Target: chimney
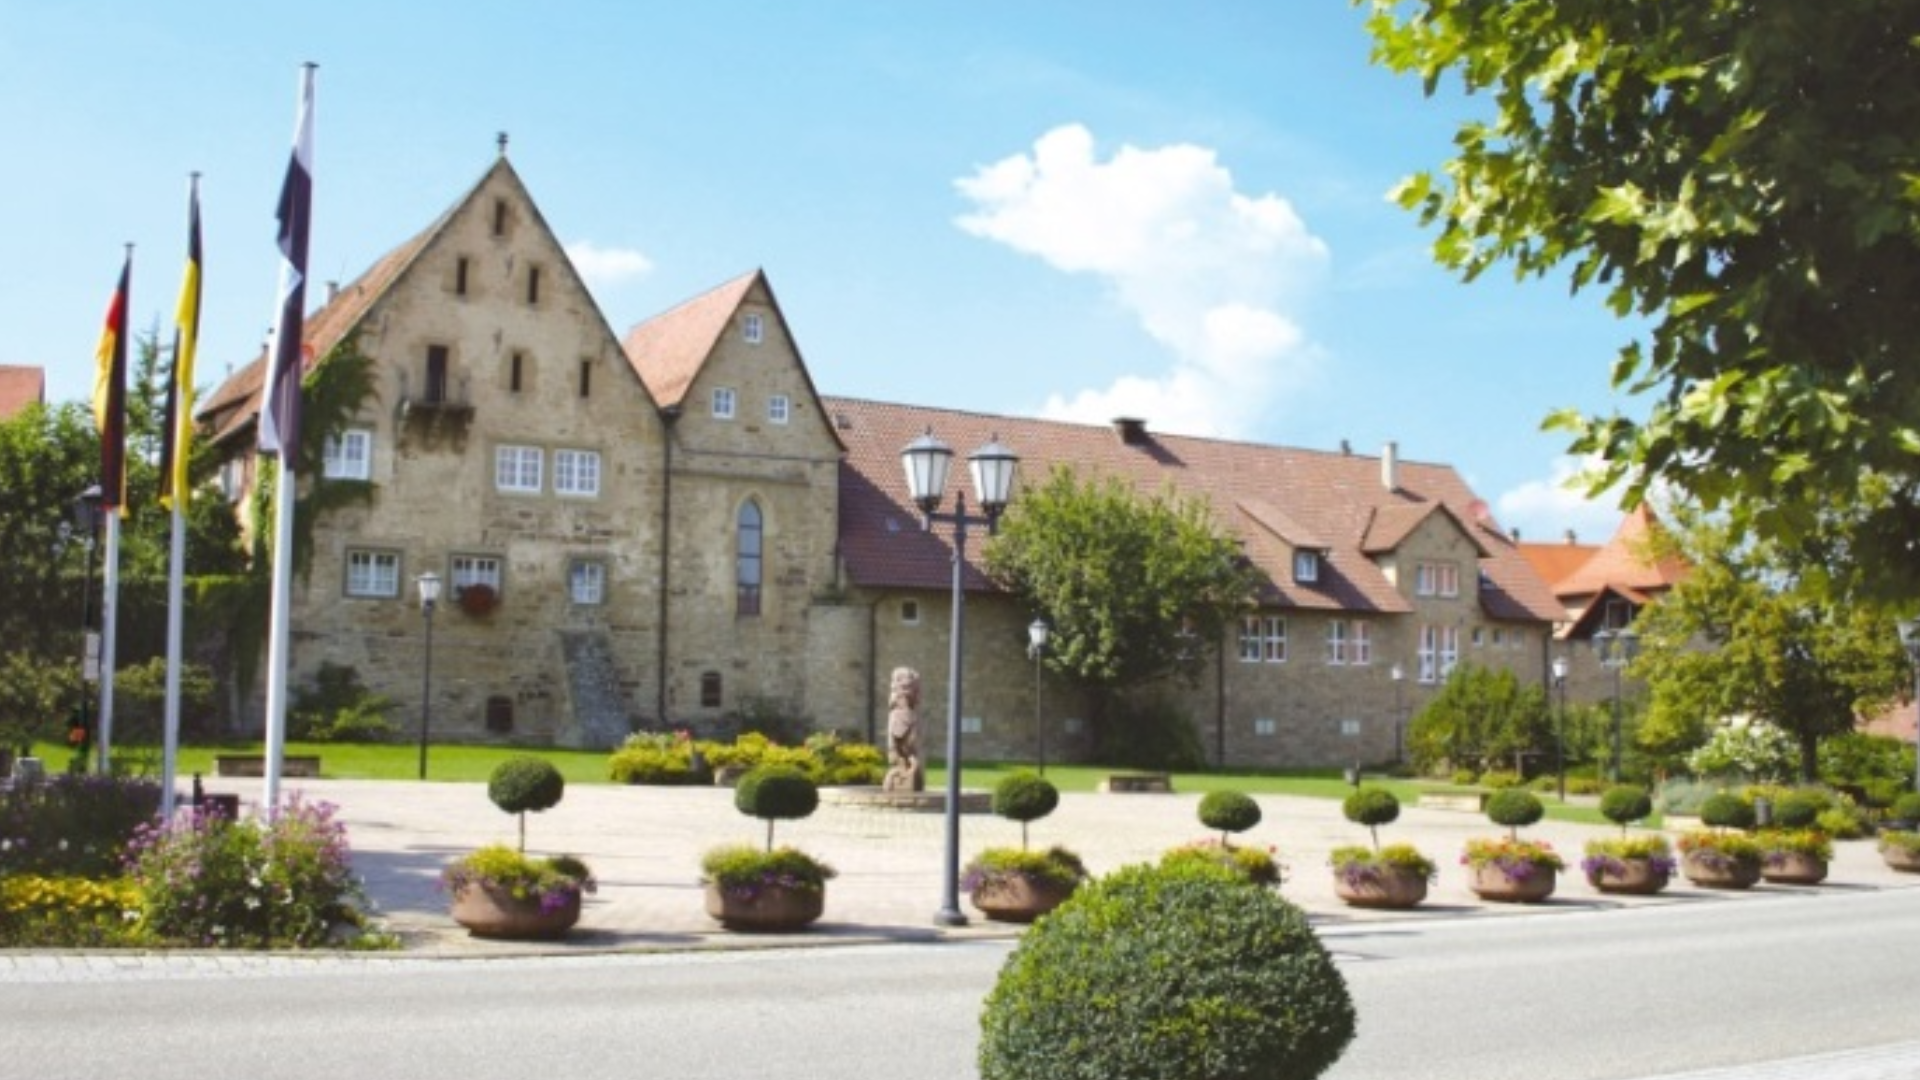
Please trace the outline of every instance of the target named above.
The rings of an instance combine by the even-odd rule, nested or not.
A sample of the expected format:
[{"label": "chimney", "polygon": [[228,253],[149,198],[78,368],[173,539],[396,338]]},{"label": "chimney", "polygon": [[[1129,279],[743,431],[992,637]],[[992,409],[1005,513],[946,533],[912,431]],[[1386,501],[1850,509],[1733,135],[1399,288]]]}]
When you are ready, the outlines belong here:
[{"label": "chimney", "polygon": [[338,294],[339,290],[339,282],[336,280],[330,280],[325,283],[325,302],[330,304],[334,301]]},{"label": "chimney", "polygon": [[1398,452],[1397,441],[1387,441],[1384,447],[1381,458],[1381,477],[1383,485],[1388,491],[1397,493],[1400,489],[1398,473]]},{"label": "chimney", "polygon": [[1577,541],[1576,531],[1570,528],[1564,532],[1565,542],[1568,545],[1575,545]]},{"label": "chimney", "polygon": [[1120,417],[1112,420],[1113,429],[1124,445],[1144,445],[1149,441],[1147,433],[1146,422],[1143,418]]}]

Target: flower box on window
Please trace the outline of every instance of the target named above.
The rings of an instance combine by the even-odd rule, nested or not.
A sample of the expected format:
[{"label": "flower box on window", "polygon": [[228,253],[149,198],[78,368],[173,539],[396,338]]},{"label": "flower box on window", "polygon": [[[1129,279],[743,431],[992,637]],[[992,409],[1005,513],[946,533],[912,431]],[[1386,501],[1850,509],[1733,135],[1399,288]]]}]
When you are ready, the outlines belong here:
[{"label": "flower box on window", "polygon": [[469,615],[478,617],[488,615],[498,605],[498,593],[492,586],[482,583],[473,583],[460,588],[457,593],[456,600],[461,609]]}]

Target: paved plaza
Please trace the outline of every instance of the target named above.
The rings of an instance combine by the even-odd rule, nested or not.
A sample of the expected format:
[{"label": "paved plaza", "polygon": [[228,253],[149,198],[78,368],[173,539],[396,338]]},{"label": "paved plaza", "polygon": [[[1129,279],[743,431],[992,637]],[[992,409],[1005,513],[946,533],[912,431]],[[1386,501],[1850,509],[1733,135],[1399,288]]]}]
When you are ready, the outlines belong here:
[{"label": "paved plaza", "polygon": [[[448,860],[487,842],[514,842],[516,821],[491,804],[483,783],[426,783],[288,779],[282,791],[336,804],[378,915],[414,955],[483,956],[526,953],[927,940],[954,935],[1011,935],[1021,928],[986,922],[961,898],[971,924],[950,930],[934,924],[942,898],[944,815],[839,806],[826,801],[809,819],[776,824],[776,841],[801,848],[836,867],[822,921],[802,935],[752,936],[724,932],[704,912],[697,870],[702,851],[724,842],[764,843],[766,824],[736,811],[730,789],[572,785],[558,807],[527,817],[528,852],[574,854],[588,861],[600,883],[598,894],[587,899],[580,926],[562,942],[526,944],[472,939],[450,919],[436,876]],[[1235,842],[1273,847],[1288,873],[1281,891],[1319,923],[1521,915],[1666,903],[1739,903],[1779,894],[1915,887],[1920,879],[1887,869],[1869,840],[1839,842],[1828,883],[1816,887],[1760,886],[1745,894],[1700,890],[1678,877],[1665,893],[1647,898],[1603,896],[1590,888],[1576,870],[1583,842],[1613,828],[1544,822],[1523,834],[1551,842],[1570,863],[1553,899],[1542,906],[1486,904],[1469,891],[1458,857],[1467,838],[1501,833],[1479,813],[1405,807],[1399,821],[1382,829],[1382,842],[1412,842],[1442,867],[1426,904],[1413,912],[1368,912],[1347,907],[1334,896],[1327,854],[1338,845],[1367,842],[1367,831],[1344,820],[1336,800],[1261,795],[1263,821]],[[1155,858],[1170,847],[1210,835],[1196,818],[1197,794],[1067,794],[1054,814],[1029,826],[1032,846],[1063,844],[1080,854],[1095,874]],[[1020,842],[1019,825],[985,813],[962,815],[960,854]],[[262,794],[259,780],[213,780],[206,788],[253,802]]]}]

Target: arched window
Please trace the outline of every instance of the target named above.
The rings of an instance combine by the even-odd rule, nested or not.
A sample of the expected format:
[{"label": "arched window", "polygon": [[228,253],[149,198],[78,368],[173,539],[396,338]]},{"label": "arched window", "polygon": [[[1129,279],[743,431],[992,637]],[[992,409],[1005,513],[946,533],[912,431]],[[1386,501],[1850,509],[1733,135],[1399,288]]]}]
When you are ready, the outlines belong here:
[{"label": "arched window", "polygon": [[756,502],[750,500],[743,504],[738,514],[736,534],[736,554],[737,616],[758,616],[761,611],[763,529],[761,512]]}]

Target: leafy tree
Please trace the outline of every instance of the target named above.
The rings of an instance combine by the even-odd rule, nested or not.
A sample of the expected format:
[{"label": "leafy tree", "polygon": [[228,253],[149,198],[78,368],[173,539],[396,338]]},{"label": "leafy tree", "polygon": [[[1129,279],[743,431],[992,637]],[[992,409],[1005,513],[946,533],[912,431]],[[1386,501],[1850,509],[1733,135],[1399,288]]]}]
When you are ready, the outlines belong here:
[{"label": "leafy tree", "polygon": [[1920,566],[1909,546],[1920,524],[1920,383],[1912,324],[1912,298],[1920,293],[1920,82],[1907,76],[1919,60],[1920,6],[1909,0],[1836,0],[1820,4],[1736,0],[1602,4],[1541,0],[1370,0],[1376,62],[1421,77],[1430,95],[1448,74],[1490,101],[1490,114],[1461,124],[1452,160],[1403,184],[1397,198],[1437,230],[1434,257],[1469,281],[1500,262],[1524,279],[1569,271],[1573,291],[1601,290],[1609,308],[1646,326],[1612,364],[1616,388],[1653,395],[1644,419],[1562,413],[1548,421],[1605,462],[1589,480],[1596,493],[1622,481],[1630,505],[1667,484],[1728,515],[1734,529],[1781,543],[1821,590],[1907,599],[1920,594]]},{"label": "leafy tree", "polygon": [[1455,668],[1430,702],[1411,721],[1408,731],[1409,752],[1416,767],[1430,770],[1445,764],[1480,768],[1505,767],[1531,755],[1536,762],[1552,762],[1555,734],[1545,692],[1540,686],[1523,686],[1512,671],[1463,663]]},{"label": "leafy tree", "polygon": [[1104,741],[1115,698],[1125,691],[1168,678],[1197,678],[1208,654],[1251,603],[1260,576],[1241,555],[1237,543],[1220,529],[1204,503],[1170,493],[1146,498],[1118,478],[1083,479],[1061,466],[1040,486],[1024,493],[1002,520],[998,535],[984,548],[987,567],[995,580],[1045,617],[1053,628],[1044,664],[1089,692],[1096,735]]},{"label": "leafy tree", "polygon": [[1802,779],[1810,782],[1817,777],[1820,741],[1853,730],[1857,713],[1878,712],[1906,692],[1908,667],[1891,620],[1865,608],[1841,605],[1813,593],[1772,543],[1737,541],[1732,525],[1683,511],[1670,535],[1693,570],[1661,602],[1646,609],[1635,623],[1643,644],[1633,672],[1650,687],[1649,718],[1639,734],[1644,747],[1658,740],[1683,749],[1704,743],[1712,724],[1741,715],[1761,720],[1795,736]]}]

